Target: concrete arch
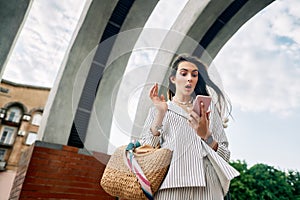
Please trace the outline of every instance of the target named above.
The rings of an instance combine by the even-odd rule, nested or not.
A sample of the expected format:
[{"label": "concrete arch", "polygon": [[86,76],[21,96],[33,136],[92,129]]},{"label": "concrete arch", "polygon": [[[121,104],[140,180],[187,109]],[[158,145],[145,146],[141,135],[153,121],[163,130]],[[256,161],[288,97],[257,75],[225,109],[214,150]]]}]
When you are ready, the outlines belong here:
[{"label": "concrete arch", "polygon": [[[120,17],[123,21],[121,26],[117,27],[122,31],[143,27],[157,2],[156,0],[148,1],[132,1],[129,12],[124,16],[113,16],[113,12],[120,2],[130,2],[125,0],[115,1],[106,1],[94,1],[86,7],[87,15],[83,14],[84,21],[81,26],[75,41],[70,50],[69,54],[66,58],[65,66],[61,68],[56,83],[49,96],[49,100],[46,106],[42,123],[39,130],[38,139],[48,142],[63,144],[67,144],[70,136],[70,132],[74,131],[74,126],[72,126],[75,113],[74,110],[79,114],[77,118],[78,122],[83,124],[82,129],[86,131],[86,118],[90,118],[93,101],[88,103],[80,102],[81,96],[86,95],[88,101],[91,94],[84,94],[87,90],[84,89],[85,83],[92,80],[87,78],[89,73],[100,76],[102,72],[99,68],[99,63],[104,63],[98,61],[109,56],[103,49],[101,50],[92,51],[96,47],[99,42],[104,41],[107,37],[105,34],[105,28],[112,25],[116,27],[114,22],[110,22],[111,17]],[[77,84],[78,87],[74,88],[75,79],[79,68],[83,69]],[[92,79],[97,82],[93,82],[92,91],[97,90],[98,83],[96,79]],[[125,67],[129,56],[122,58]],[[135,35],[130,43],[133,45],[138,37]],[[117,73],[124,71],[125,68],[119,66]],[[77,91],[74,98],[72,98],[73,89]],[[92,54],[88,60],[83,60],[88,56],[91,51]],[[117,50],[119,45],[115,45],[113,48]],[[100,88],[105,84],[105,80],[99,87]],[[89,69],[95,67],[95,71]],[[80,64],[85,61],[84,66]],[[87,36],[90,39],[86,40]],[[98,90],[103,92],[103,89]],[[99,19],[98,21],[94,19]]]},{"label": "concrete arch", "polygon": [[[47,103],[45,107],[44,114],[38,134],[38,140],[42,140],[48,142],[60,144],[67,144],[68,139],[74,116],[72,105],[72,95],[76,74],[81,64],[87,56],[99,42],[111,14],[117,2],[116,0],[113,0],[108,3],[104,0],[100,0],[98,1],[87,1],[78,25],[79,29],[75,40],[67,52],[62,65],[59,71],[54,85],[49,95]],[[81,94],[85,80],[86,80],[87,72],[85,72],[84,77],[81,78],[80,82],[81,87],[76,89]],[[100,18],[98,13],[103,13],[103,16]],[[78,105],[79,102],[75,102],[74,105]]]},{"label": "concrete arch", "polygon": [[[75,113],[72,112],[76,110],[83,113],[82,117],[87,114],[88,119],[98,117],[103,124],[101,131],[96,121],[92,121],[84,128],[87,132],[87,136],[83,136],[87,145],[93,150],[106,152],[108,146],[99,140],[97,133],[102,131],[106,134],[101,137],[109,137],[111,128],[112,114],[108,105],[111,98],[110,84],[115,81],[114,75],[122,76],[131,53],[122,55],[117,61],[113,62],[114,53],[118,54],[124,43],[116,37],[111,50],[107,56],[108,60],[105,60],[112,65],[109,72],[104,74],[98,87],[96,82],[96,95],[93,102],[95,108],[80,106],[80,99],[84,91],[84,85],[86,81],[92,81],[87,79],[90,67],[97,67],[97,61],[93,62],[99,52],[95,51],[91,54],[93,54],[84,66],[76,88],[74,86],[76,75],[82,62],[100,40],[112,14],[118,2],[114,1],[109,3],[102,1],[93,1],[90,6],[86,7],[87,15],[83,14],[84,21],[66,60],[65,67],[62,67],[55,85],[50,94],[49,101],[46,106],[44,114],[47,121],[43,121],[39,131],[39,139],[48,142],[63,144],[67,144]],[[235,3],[242,5],[235,7],[236,10],[224,25],[208,42],[206,48],[211,57],[215,57],[217,53],[233,34],[249,19],[262,9],[272,2],[272,0],[253,0],[249,1],[245,0],[235,0],[237,1],[226,0],[221,2],[216,0],[204,1],[190,0],[178,17],[172,27],[170,32],[171,36],[173,31],[180,33],[172,37],[166,36],[164,42],[160,45],[159,49],[168,49],[174,53],[184,52],[193,54],[197,53],[196,48],[209,33],[214,24],[219,20],[223,12]],[[120,27],[120,31],[124,32],[131,29],[143,27],[155,6],[157,1],[146,2],[134,1],[131,8],[124,21],[124,24]],[[155,59],[154,64],[168,66],[174,56],[169,53],[160,51]],[[163,82],[166,71],[157,70],[153,67],[150,72],[146,82],[154,81]],[[150,104],[147,95],[143,95],[137,110],[146,110]],[[139,32],[127,43],[133,48],[139,36]],[[136,122],[141,123],[145,117],[145,113],[136,115]],[[72,90],[77,89],[75,100],[72,97]],[[104,13],[104,17],[97,21],[99,13]],[[188,43],[185,36],[192,39]],[[140,14],[140,20],[135,16]],[[96,116],[97,112],[103,114]],[[89,41],[85,39],[89,35]],[[98,56],[102,56],[101,52]]]},{"label": "concrete arch", "polygon": [[[93,62],[93,65],[105,68],[100,75],[96,77],[98,85],[93,85],[98,87],[96,91],[92,93],[88,93],[85,95],[91,95],[89,99],[95,99],[91,106],[96,105],[98,106],[88,107],[90,118],[85,117],[85,123],[83,118],[80,119],[75,117],[75,125],[79,130],[80,139],[88,146],[93,149],[106,148],[107,142],[101,143],[99,146],[99,141],[95,144],[95,138],[99,138],[100,132],[103,138],[110,136],[109,135],[113,115],[114,105],[110,106],[112,97],[112,84],[116,90],[119,86],[115,84],[123,74],[127,65],[131,52],[127,52],[126,50],[132,50],[142,30],[140,27],[143,27],[149,16],[156,5],[157,1],[149,1],[145,2],[139,1],[135,1],[132,5],[121,27],[120,32],[117,36],[113,36],[99,44],[96,51]],[[128,31],[133,33],[124,38],[123,33]],[[111,49],[106,58],[102,52],[107,51],[110,47]],[[111,47],[109,43],[113,43]],[[129,31],[134,29],[135,31]],[[99,122],[102,124],[99,126]],[[122,53],[126,52],[126,54]]]}]

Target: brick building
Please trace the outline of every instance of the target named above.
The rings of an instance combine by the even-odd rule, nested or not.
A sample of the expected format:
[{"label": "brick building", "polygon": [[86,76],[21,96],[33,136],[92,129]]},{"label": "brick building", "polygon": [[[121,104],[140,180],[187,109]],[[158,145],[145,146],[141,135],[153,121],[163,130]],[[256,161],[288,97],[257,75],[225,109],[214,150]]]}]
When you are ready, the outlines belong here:
[{"label": "brick building", "polygon": [[104,192],[99,183],[109,156],[98,152],[88,152],[84,149],[36,140],[38,131],[45,105],[47,101],[50,90],[49,88],[20,84],[6,80],[2,80],[0,87],[0,200],[29,199],[95,199],[116,199]]},{"label": "brick building", "polygon": [[16,173],[17,172],[20,159],[23,153],[26,152],[35,141],[45,105],[50,91],[50,88],[14,83],[3,79],[0,85],[0,192],[2,195],[9,192]]}]

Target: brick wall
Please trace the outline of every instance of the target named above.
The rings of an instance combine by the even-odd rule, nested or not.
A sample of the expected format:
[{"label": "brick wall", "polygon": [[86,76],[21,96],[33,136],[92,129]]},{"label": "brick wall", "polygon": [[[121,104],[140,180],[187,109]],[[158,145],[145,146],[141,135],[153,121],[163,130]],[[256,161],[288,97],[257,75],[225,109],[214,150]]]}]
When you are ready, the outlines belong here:
[{"label": "brick wall", "polygon": [[[99,161],[93,156],[82,153],[79,152],[83,149],[62,145],[51,144],[43,142],[37,142],[33,149],[32,155],[20,195],[20,200],[31,199],[81,199],[90,200],[94,199],[101,200],[117,199],[104,192],[100,185],[100,180],[106,165]],[[109,156],[97,152],[97,157],[104,158],[106,163],[108,162]]]}]

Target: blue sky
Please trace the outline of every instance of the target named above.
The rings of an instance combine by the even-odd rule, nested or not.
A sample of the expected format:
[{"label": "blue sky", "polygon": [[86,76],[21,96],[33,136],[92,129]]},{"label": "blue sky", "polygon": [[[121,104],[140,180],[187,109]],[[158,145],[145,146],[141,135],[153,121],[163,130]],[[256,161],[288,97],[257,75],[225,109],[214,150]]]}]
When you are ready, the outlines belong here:
[{"label": "blue sky", "polygon": [[[229,126],[226,130],[230,143],[230,149],[234,160],[239,159],[244,160],[250,165],[257,163],[264,163],[282,169],[300,169],[300,160],[298,154],[300,150],[300,135],[296,125],[300,120],[300,61],[300,1],[294,0],[277,0],[246,23],[227,43],[218,54],[213,63],[222,79],[224,87],[232,102],[234,120],[230,120]],[[66,0],[62,1],[34,0],[30,13],[13,52],[4,72],[3,78],[16,82],[51,87],[54,82],[66,50],[83,8],[84,2],[80,0]],[[180,1],[176,0],[171,4],[165,0],[161,0],[152,19],[146,26],[155,28],[168,27],[173,23],[165,13],[177,11],[179,4],[183,6],[186,1]],[[141,57],[133,56],[134,62],[144,62]]]}]

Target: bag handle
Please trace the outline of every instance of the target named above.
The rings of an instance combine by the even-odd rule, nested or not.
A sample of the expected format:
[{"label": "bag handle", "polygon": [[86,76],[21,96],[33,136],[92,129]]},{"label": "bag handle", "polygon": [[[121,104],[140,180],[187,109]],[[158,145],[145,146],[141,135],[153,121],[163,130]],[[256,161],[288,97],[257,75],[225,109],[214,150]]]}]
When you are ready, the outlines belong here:
[{"label": "bag handle", "polygon": [[140,183],[142,191],[149,200],[153,200],[153,194],[152,192],[150,183],[143,172],[140,166],[136,160],[133,153],[136,148],[141,147],[141,145],[138,140],[134,143],[132,142],[128,144],[128,145],[125,151],[126,161],[126,163],[130,170],[134,173],[137,178],[139,183]]}]

